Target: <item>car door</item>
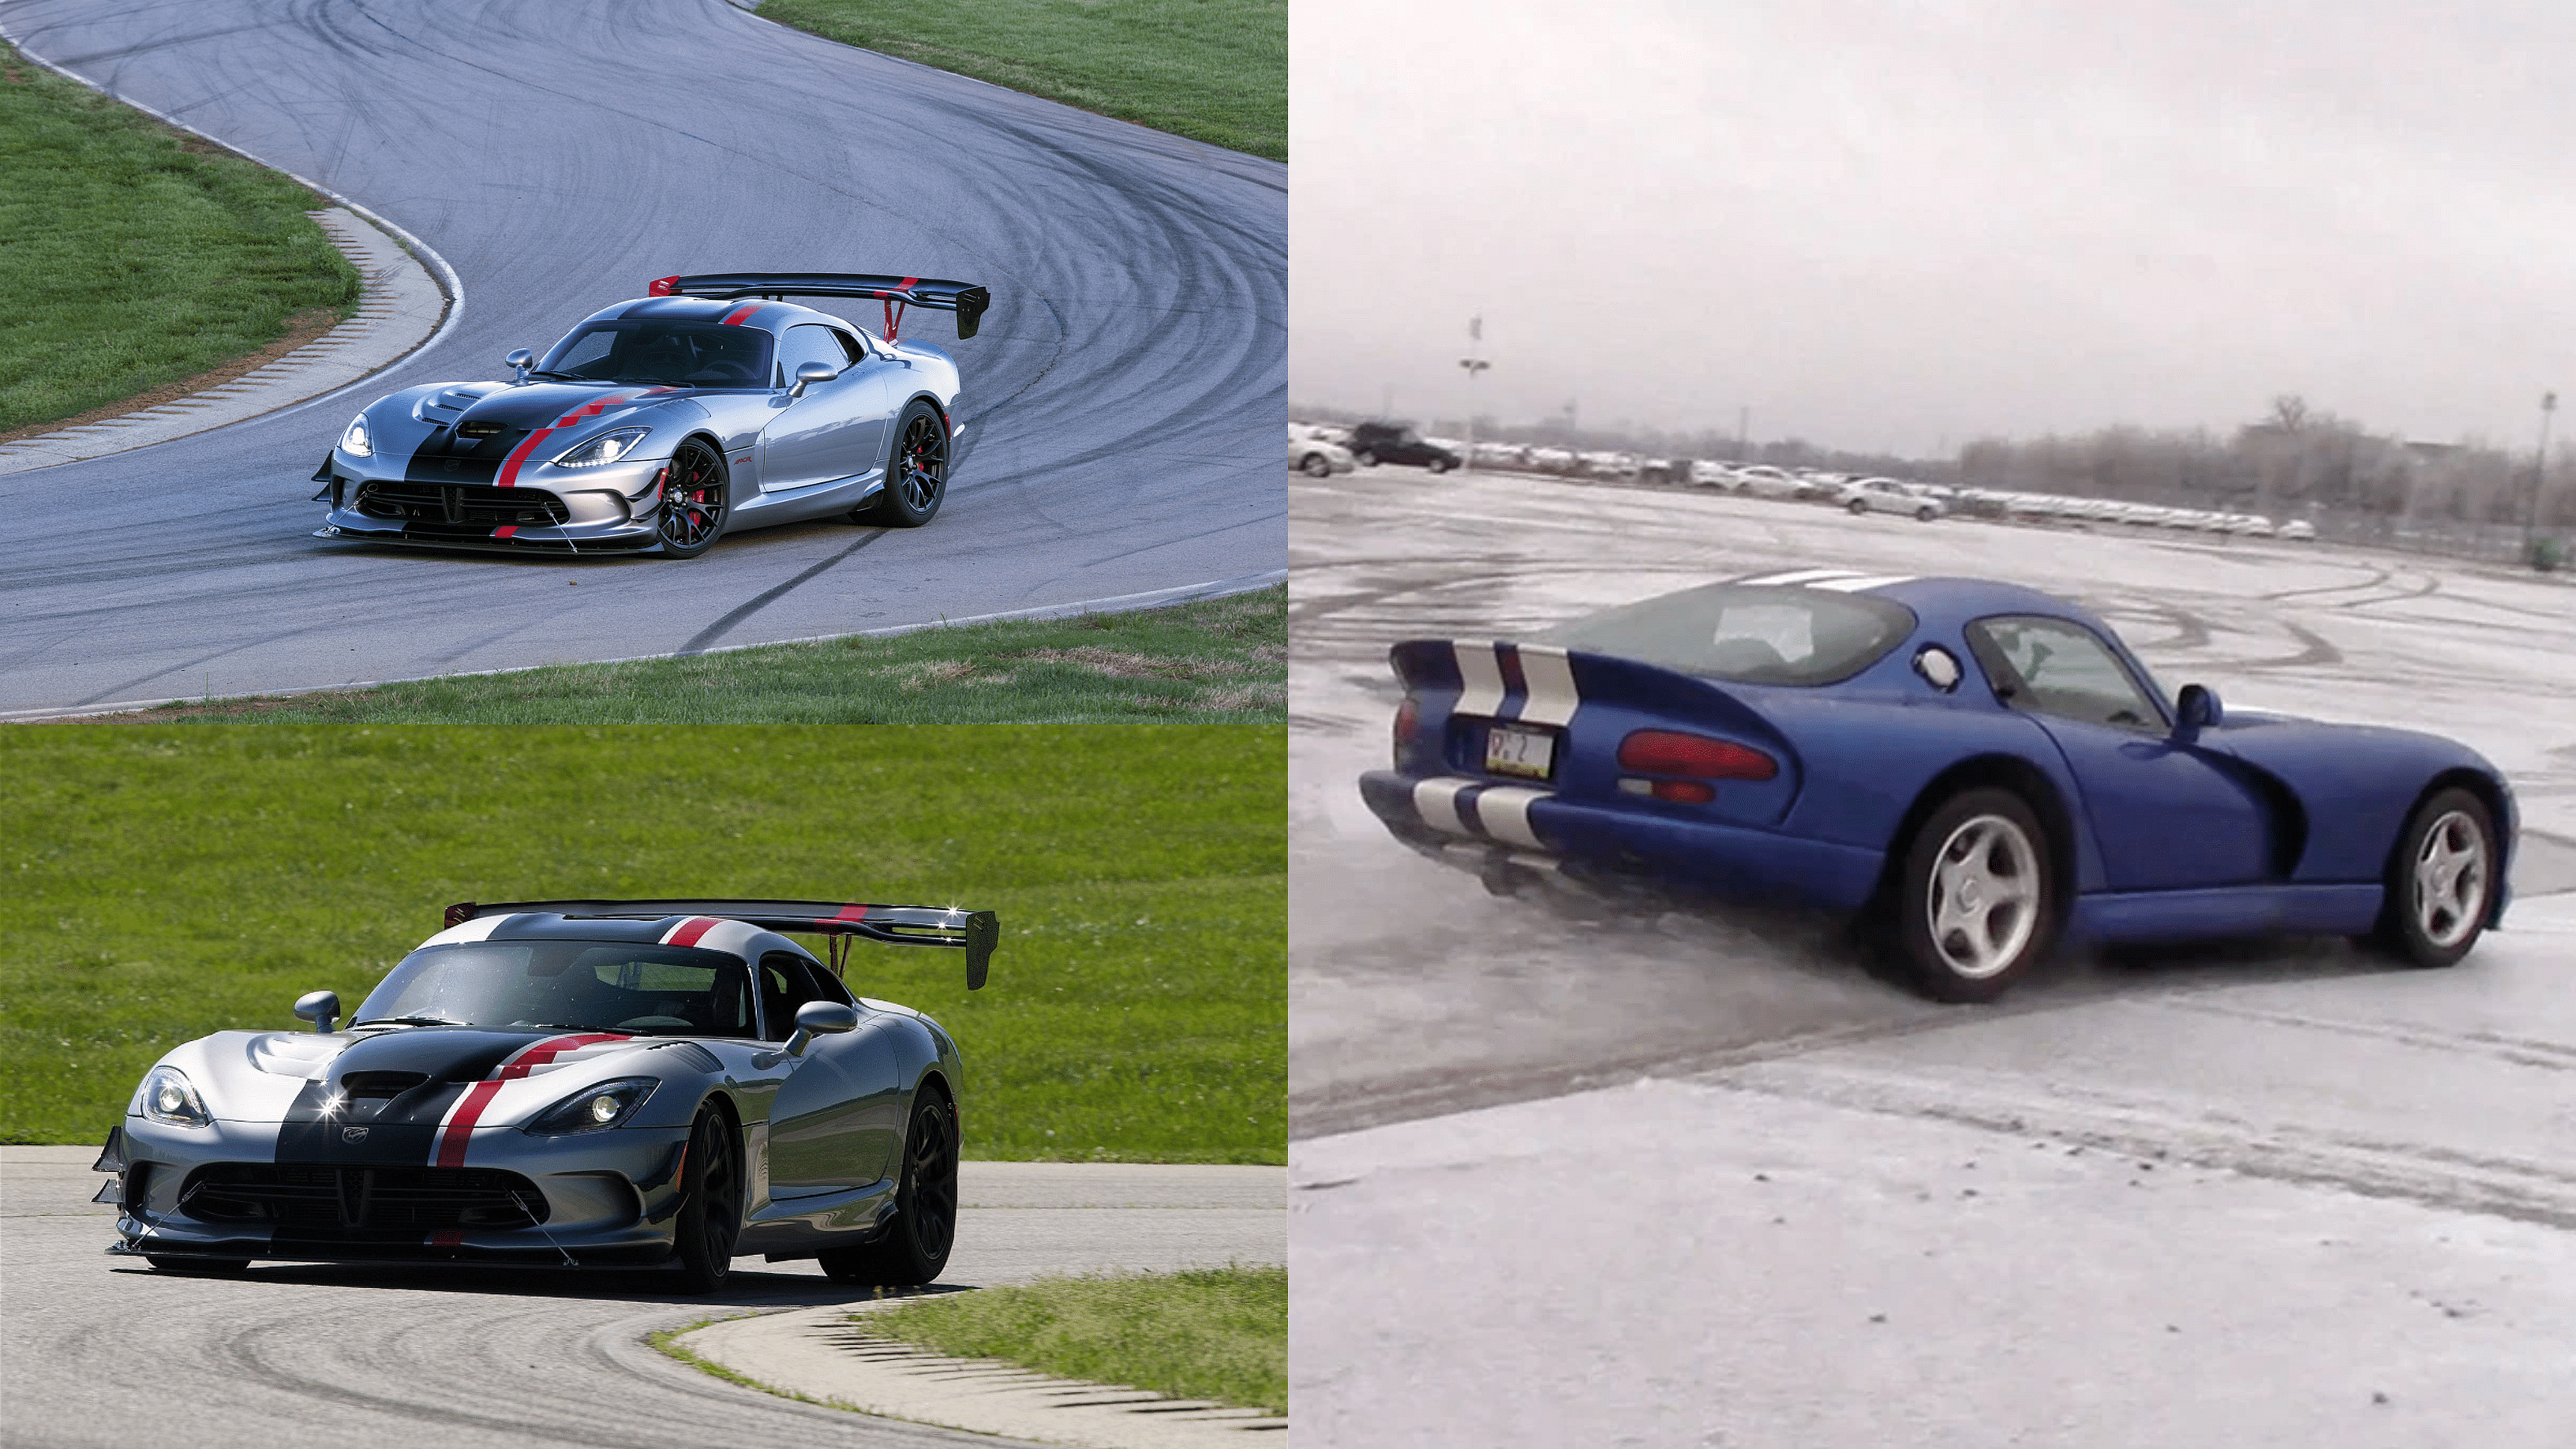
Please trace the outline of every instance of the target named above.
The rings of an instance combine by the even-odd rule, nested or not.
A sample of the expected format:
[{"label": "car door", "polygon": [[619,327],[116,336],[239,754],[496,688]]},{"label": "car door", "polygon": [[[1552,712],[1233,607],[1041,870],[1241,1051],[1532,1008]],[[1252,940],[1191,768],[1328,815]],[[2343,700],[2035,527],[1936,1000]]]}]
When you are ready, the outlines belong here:
[{"label": "car door", "polygon": [[[893,1056],[865,1018],[857,1031],[816,1036],[801,1055],[786,1064],[787,1075],[772,1106],[769,1157],[772,1196],[789,1197],[863,1188],[884,1178],[894,1149],[880,1120],[898,1089]],[[793,1030],[794,1010],[809,1000],[846,1000],[846,994],[793,952],[771,952],[756,967],[767,1037],[782,1042]]]},{"label": "car door", "polygon": [[2171,737],[2165,711],[2118,651],[2091,630],[2070,620],[2038,616],[1999,616],[1976,621],[1966,631],[1968,642],[2000,699],[2030,715],[2056,743],[2083,794],[2082,807],[2100,847],[2110,890],[2133,891],[2227,886],[2260,882],[2271,872],[2273,821],[2261,795],[2232,763]]},{"label": "car door", "polygon": [[775,376],[782,389],[792,389],[798,366],[819,361],[844,370],[832,381],[811,385],[774,416],[763,433],[762,492],[772,494],[844,480],[884,465],[890,386],[889,366],[828,326],[808,322],[788,327],[779,342]]}]

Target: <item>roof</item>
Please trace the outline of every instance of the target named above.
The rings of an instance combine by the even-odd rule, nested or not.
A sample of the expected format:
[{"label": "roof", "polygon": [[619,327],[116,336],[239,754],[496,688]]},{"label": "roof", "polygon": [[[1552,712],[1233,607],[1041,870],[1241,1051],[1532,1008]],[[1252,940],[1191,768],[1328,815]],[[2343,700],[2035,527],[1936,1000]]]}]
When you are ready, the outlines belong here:
[{"label": "roof", "polygon": [[1905,605],[1927,624],[1953,624],[1988,615],[2016,613],[2047,615],[2077,620],[2100,632],[2110,632],[2102,622],[2077,603],[2027,586],[1999,581],[1959,577],[1864,573],[1858,570],[1816,568],[1752,576],[1734,581],[1750,585],[1811,587],[1849,593],[1869,593]]}]

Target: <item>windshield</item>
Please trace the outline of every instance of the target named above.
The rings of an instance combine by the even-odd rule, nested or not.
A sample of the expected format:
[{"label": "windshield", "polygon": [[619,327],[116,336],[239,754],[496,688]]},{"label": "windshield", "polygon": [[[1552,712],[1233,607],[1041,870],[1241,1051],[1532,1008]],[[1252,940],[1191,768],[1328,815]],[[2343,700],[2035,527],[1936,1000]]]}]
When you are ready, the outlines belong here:
[{"label": "windshield", "polygon": [[1573,621],[1535,636],[1533,641],[1649,663],[1701,677],[1753,684],[1818,685],[1844,681],[1874,663],[1912,631],[1915,615],[1903,606],[1881,598],[1811,588],[1714,584],[1662,596]]},{"label": "windshield", "polygon": [[550,351],[536,371],[559,378],[631,384],[725,387],[759,387],[769,380],[772,338],[762,329],[713,323],[646,319],[586,322]]},{"label": "windshield", "polygon": [[668,1034],[753,1038],[748,971],[738,958],[714,951],[660,945],[555,940],[551,941],[462,943],[425,947],[406,956],[368,995],[350,1025],[380,1022],[621,1031],[641,1035]]}]

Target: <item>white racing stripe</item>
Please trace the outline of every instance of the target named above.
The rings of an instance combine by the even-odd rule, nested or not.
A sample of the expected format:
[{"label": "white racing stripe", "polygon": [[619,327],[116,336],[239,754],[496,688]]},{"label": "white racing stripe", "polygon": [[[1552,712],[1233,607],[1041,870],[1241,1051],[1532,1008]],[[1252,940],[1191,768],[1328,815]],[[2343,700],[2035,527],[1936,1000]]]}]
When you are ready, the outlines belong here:
[{"label": "white racing stripe", "polygon": [[1463,688],[1453,713],[1489,717],[1497,713],[1504,699],[1504,689],[1496,644],[1479,641],[1453,641],[1452,646]]},{"label": "white racing stripe", "polygon": [[1528,817],[1532,802],[1550,797],[1551,792],[1517,786],[1491,786],[1474,796],[1473,805],[1478,821],[1486,834],[1497,840],[1534,850],[1545,851],[1549,848],[1535,834]]},{"label": "white racing stripe", "polygon": [[1418,780],[1413,789],[1413,802],[1424,823],[1444,832],[1461,836],[1471,836],[1475,834],[1460,817],[1457,801],[1459,793],[1476,782],[1461,778],[1446,777]]},{"label": "white racing stripe", "polygon": [[1840,592],[1858,592],[1912,581],[1916,576],[1859,576],[1817,581],[1810,586]]},{"label": "white racing stripe", "polygon": [[1517,651],[1529,692],[1517,719],[1522,723],[1562,726],[1570,721],[1581,702],[1564,649],[1553,647],[1522,645]]},{"label": "white racing stripe", "polygon": [[1808,569],[1744,579],[1739,582],[1746,586],[1784,586],[1810,584],[1822,581],[1857,576],[1857,571],[1842,569]]}]

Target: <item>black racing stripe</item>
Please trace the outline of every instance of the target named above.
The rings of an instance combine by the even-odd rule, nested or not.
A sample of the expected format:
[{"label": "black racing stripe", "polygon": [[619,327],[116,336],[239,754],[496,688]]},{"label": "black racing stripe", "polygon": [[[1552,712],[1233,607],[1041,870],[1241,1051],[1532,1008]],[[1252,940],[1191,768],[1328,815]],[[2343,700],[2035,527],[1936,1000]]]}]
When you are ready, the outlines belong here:
[{"label": "black racing stripe", "polygon": [[[535,1041],[558,1033],[551,1030],[498,1031],[473,1028],[416,1027],[359,1039],[334,1060],[327,1078],[306,1082],[282,1119],[274,1161],[415,1167],[433,1160],[440,1122],[470,1084],[486,1078],[508,1057]],[[417,1078],[389,1098],[357,1090],[397,1083],[404,1077]]]}]

